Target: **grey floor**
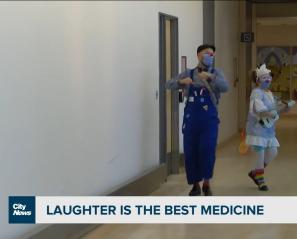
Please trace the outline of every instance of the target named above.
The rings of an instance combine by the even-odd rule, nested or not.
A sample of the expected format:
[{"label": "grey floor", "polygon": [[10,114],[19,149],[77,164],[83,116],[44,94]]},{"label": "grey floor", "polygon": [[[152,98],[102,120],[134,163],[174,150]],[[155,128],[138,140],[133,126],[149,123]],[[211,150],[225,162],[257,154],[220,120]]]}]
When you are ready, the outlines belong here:
[{"label": "grey floor", "polygon": [[[283,115],[281,120],[277,123],[277,135],[281,145],[278,156],[269,166],[265,172],[265,178],[270,190],[267,192],[260,192],[247,176],[247,174],[253,164],[253,156],[251,152],[244,156],[239,155],[237,149],[239,141],[239,137],[218,149],[215,173],[212,183],[214,194],[220,196],[256,196],[260,195],[279,196],[297,196],[297,175],[296,171],[297,167],[297,109],[295,108],[289,114]],[[211,238],[230,239],[234,238],[245,239],[293,239],[297,238],[297,225],[292,224],[288,225],[282,224],[273,225],[259,224],[218,224],[200,225],[187,224],[169,225],[171,224],[159,225],[144,224],[136,225],[124,225],[104,225],[99,227],[83,238],[86,239],[121,239],[125,238],[134,239],[166,239],[189,238],[202,239]],[[159,189],[152,193],[152,195],[187,195],[190,188],[187,184],[185,179],[185,175],[182,171],[180,174],[169,176],[168,181],[162,185]]]}]

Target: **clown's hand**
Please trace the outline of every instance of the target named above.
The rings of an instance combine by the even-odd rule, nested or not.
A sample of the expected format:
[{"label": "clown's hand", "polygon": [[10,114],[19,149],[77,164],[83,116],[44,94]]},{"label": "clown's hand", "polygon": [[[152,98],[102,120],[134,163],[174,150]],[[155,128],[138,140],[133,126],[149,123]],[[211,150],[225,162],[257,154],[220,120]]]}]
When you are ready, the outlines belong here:
[{"label": "clown's hand", "polygon": [[296,102],[294,100],[290,100],[287,104],[288,109],[289,108],[292,108],[295,104]]},{"label": "clown's hand", "polygon": [[277,118],[278,114],[276,110],[272,110],[271,112],[270,110],[271,118]]},{"label": "clown's hand", "polygon": [[202,71],[202,72],[198,74],[199,78],[203,80],[212,79],[212,74],[208,73],[209,72]]},{"label": "clown's hand", "polygon": [[280,111],[286,113],[294,106],[296,102],[293,100],[291,100],[286,103],[283,103],[284,107],[283,106],[283,111]]}]

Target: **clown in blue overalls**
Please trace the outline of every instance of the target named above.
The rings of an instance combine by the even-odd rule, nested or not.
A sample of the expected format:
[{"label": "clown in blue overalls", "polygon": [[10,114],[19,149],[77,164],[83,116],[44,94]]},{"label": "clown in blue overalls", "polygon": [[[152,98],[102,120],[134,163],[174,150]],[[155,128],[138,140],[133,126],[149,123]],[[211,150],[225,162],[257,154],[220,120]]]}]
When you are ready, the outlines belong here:
[{"label": "clown in blue overalls", "polygon": [[186,105],[184,109],[184,115],[182,128],[185,159],[185,166],[188,184],[193,185],[193,187],[189,194],[191,196],[201,195],[200,181],[203,181],[202,190],[207,197],[212,195],[209,182],[213,175],[214,166],[216,157],[215,155],[217,142],[219,121],[217,107],[221,92],[226,92],[228,89],[228,84],[224,78],[222,72],[217,69],[213,68],[215,47],[211,45],[200,45],[197,50],[197,55],[199,63],[197,67],[191,70],[186,70],[166,83],[166,88],[175,90],[179,89],[183,89],[187,98]]}]

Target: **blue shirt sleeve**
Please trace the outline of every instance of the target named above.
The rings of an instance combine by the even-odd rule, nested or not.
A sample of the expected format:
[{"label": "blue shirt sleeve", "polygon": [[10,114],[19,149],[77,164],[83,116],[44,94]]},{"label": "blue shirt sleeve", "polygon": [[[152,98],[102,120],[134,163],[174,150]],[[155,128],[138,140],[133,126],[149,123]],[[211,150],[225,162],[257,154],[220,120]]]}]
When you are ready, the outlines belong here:
[{"label": "blue shirt sleeve", "polygon": [[170,80],[167,81],[165,85],[166,88],[169,89],[175,90],[180,89],[182,89],[186,86],[182,84],[178,84],[180,83],[178,81],[185,78],[190,77],[190,69],[187,69],[187,70],[179,74],[175,77]]},{"label": "blue shirt sleeve", "polygon": [[213,79],[210,83],[210,86],[218,92],[221,93],[227,92],[229,89],[229,83],[226,81],[223,73],[222,70],[216,69],[215,68]]}]

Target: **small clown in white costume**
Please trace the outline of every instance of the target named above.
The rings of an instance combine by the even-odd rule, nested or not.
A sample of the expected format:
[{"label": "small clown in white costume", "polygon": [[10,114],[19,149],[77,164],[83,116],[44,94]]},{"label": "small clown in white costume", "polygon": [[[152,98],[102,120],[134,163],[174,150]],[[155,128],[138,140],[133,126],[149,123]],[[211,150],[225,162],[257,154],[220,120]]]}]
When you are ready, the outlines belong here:
[{"label": "small clown in white costume", "polygon": [[261,191],[267,191],[268,188],[264,181],[264,169],[277,155],[277,149],[280,145],[275,135],[275,123],[279,117],[278,113],[288,107],[277,101],[269,89],[272,79],[271,72],[264,63],[261,67],[256,69],[255,74],[256,72],[255,81],[258,86],[251,91],[249,110],[246,128],[246,144],[251,146],[256,156],[256,163],[254,168],[250,171],[248,175],[255,183]]}]

